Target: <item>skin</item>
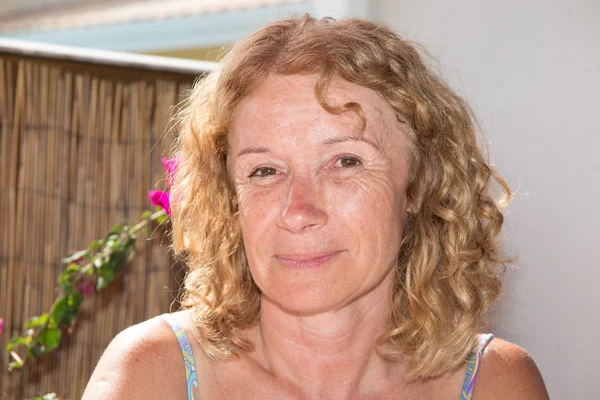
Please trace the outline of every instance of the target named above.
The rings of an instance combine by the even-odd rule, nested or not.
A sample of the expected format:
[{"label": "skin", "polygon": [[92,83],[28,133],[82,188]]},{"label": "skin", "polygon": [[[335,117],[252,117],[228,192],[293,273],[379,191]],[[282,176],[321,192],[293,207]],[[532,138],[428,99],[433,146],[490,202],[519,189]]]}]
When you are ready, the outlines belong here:
[{"label": "skin", "polygon": [[[257,361],[312,397],[330,395],[334,398],[348,398],[352,393],[373,391],[372,381],[381,386],[382,380],[397,381],[396,366],[383,361],[372,351],[390,312],[388,306],[394,277],[394,268],[408,206],[405,194],[408,167],[404,136],[397,125],[393,110],[374,91],[338,80],[330,88],[327,101],[335,106],[359,99],[368,122],[364,134],[360,134],[360,120],[354,112],[347,112],[340,116],[329,114],[317,102],[314,93],[315,78],[311,76],[271,76],[255,92],[240,103],[231,125],[229,161],[239,202],[240,218],[248,261],[253,278],[262,293],[260,326],[253,338],[259,345],[256,355]],[[314,259],[322,254],[331,255],[328,261],[317,266]]]},{"label": "skin", "polygon": [[[389,363],[376,354],[375,345],[387,320],[396,259],[409,206],[405,195],[408,169],[406,139],[390,106],[374,91],[339,80],[334,81],[327,95],[328,104],[340,105],[350,101],[359,101],[367,121],[366,130],[360,135],[358,115],[349,111],[337,116],[325,112],[314,97],[315,76],[271,76],[239,104],[231,124],[228,165],[239,201],[240,219],[250,270],[262,293],[260,324],[245,332],[256,348],[233,361],[216,361],[208,358],[196,342],[192,344],[203,398],[376,399],[459,399],[466,366],[427,381],[411,384],[405,382],[406,370],[403,362]],[[177,340],[166,323],[157,318],[128,329],[113,341],[100,361],[83,398],[186,398],[184,368]],[[508,342],[495,338],[484,355],[475,392],[476,399],[548,399],[538,368],[524,350]],[[190,338],[194,337],[190,310],[174,314]]]}]

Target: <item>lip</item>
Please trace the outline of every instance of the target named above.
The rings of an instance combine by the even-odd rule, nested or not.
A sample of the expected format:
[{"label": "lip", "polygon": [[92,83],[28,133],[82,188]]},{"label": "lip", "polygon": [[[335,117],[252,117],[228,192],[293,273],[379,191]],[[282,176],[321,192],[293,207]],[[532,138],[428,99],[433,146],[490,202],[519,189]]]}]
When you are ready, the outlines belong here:
[{"label": "lip", "polygon": [[285,266],[291,268],[315,268],[327,263],[337,256],[342,251],[309,253],[291,254],[281,254],[274,256],[278,261]]}]

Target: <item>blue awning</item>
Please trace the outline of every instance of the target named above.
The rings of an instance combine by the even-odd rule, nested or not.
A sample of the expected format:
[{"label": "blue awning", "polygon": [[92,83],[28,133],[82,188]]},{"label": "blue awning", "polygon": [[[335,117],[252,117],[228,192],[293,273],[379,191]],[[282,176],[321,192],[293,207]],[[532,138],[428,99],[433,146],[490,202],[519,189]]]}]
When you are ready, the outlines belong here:
[{"label": "blue awning", "polygon": [[164,1],[148,0],[145,1],[110,3],[101,9],[89,4],[67,9],[56,7],[54,11],[30,12],[18,18],[14,17],[4,21],[0,17],[0,37],[81,47],[120,51],[143,52],[226,45],[233,43],[266,23],[293,15],[315,12],[314,1],[308,0],[207,0],[184,0]]}]

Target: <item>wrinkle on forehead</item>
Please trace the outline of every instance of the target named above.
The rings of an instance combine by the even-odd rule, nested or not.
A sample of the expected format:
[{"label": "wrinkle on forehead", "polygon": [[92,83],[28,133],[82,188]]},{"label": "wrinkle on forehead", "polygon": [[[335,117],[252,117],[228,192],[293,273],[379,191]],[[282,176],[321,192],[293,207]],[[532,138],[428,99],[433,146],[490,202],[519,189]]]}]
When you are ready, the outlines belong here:
[{"label": "wrinkle on forehead", "polygon": [[[238,104],[231,121],[230,132],[235,132],[229,141],[246,141],[241,136],[250,136],[262,133],[252,131],[261,125],[273,132],[285,132],[294,128],[299,121],[318,135],[326,135],[327,128],[323,123],[323,116],[332,124],[346,130],[351,127],[350,135],[365,135],[376,144],[384,157],[395,158],[399,156],[406,157],[406,138],[403,125],[399,123],[395,111],[387,101],[377,91],[334,77],[329,84],[325,96],[325,101],[332,106],[337,107],[349,102],[357,102],[362,109],[366,120],[365,130],[362,134],[359,130],[361,122],[357,113],[349,110],[338,115],[330,114],[316,101],[315,88],[318,79],[317,75],[270,75]],[[286,145],[294,146],[300,138],[295,135],[282,135],[281,139]],[[395,154],[398,147],[403,149],[402,154]],[[293,113],[289,113],[289,108],[293,108]],[[298,116],[297,122],[293,116]]]}]

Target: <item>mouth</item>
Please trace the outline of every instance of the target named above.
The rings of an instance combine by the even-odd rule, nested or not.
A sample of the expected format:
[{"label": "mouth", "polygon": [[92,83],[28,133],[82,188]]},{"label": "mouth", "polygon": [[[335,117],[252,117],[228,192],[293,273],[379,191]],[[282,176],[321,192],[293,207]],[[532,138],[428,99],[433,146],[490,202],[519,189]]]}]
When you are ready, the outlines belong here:
[{"label": "mouth", "polygon": [[275,257],[279,263],[289,268],[301,269],[302,268],[315,268],[327,263],[341,253],[341,251],[334,251],[332,252],[306,253],[282,254],[276,255]]}]

